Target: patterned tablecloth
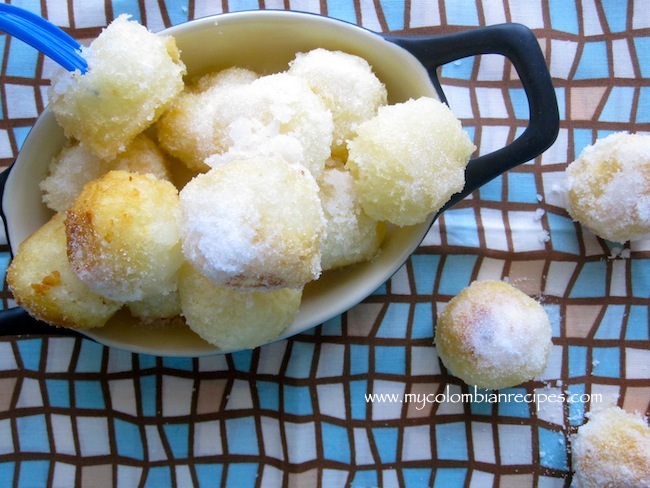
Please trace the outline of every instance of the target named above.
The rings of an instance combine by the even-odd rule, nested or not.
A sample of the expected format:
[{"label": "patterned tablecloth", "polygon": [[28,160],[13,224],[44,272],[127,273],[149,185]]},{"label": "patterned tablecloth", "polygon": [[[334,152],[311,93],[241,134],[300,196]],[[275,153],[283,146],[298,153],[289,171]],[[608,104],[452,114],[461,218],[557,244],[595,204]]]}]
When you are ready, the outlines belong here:
[{"label": "patterned tablecloth", "polygon": [[[650,132],[650,18],[648,1],[590,0],[513,1],[267,0],[141,0],[14,0],[15,4],[47,17],[86,44],[119,13],[129,13],[155,31],[190,19],[227,11],[274,8],[317,12],[356,23],[375,31],[410,35],[440,33],[510,21],[523,23],[535,32],[550,68],[560,109],[561,129],[556,143],[544,154],[484,186],[440,218],[416,252],[391,280],[355,308],[302,335],[251,351],[204,358],[164,358],[129,353],[77,338],[7,337],[0,339],[0,485],[5,486],[301,486],[567,486],[570,482],[570,441],[588,412],[616,403],[628,410],[650,414],[650,342],[649,337],[650,241],[619,246],[599,239],[569,218],[555,190],[566,166],[588,145],[614,131]],[[489,397],[487,391],[475,391],[444,371],[431,341],[439,308],[474,279],[505,279],[542,302],[552,321],[554,346],[547,369],[539,379],[500,392],[511,396]],[[451,105],[483,154],[506,144],[525,128],[528,111],[523,91],[502,56],[488,55],[445,64],[440,75]],[[19,41],[0,34],[0,164],[9,165],[43,107],[53,63]],[[0,247],[3,272],[10,258],[8,245]],[[1,298],[4,308],[14,305],[5,285]],[[537,393],[540,402],[524,401],[526,393]],[[466,402],[459,393],[478,393]]]}]

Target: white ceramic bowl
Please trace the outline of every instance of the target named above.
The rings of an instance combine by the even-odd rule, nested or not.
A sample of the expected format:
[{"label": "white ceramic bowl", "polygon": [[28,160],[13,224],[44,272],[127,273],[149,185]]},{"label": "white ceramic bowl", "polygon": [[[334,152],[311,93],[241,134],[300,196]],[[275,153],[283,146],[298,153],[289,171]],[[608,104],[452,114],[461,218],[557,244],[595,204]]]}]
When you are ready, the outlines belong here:
[{"label": "white ceramic bowl", "polygon": [[[387,38],[348,23],[317,15],[285,11],[250,11],[207,17],[176,26],[161,32],[175,37],[190,76],[233,66],[248,67],[262,73],[283,71],[295,54],[318,47],[349,52],[365,58],[373,67],[377,75],[386,85],[391,103],[424,96],[438,97],[440,93],[437,81],[428,74],[444,61],[465,56],[468,49],[470,53],[500,52],[494,49],[486,51],[481,38],[450,36],[425,39]],[[421,242],[436,216],[432,214],[426,222],[415,226],[389,229],[377,258],[370,262],[327,273],[306,287],[299,312],[294,322],[279,339],[290,337],[320,324],[344,312],[368,296],[396,272]],[[2,204],[6,227],[12,252],[16,252],[19,244],[49,219],[52,214],[42,202],[38,183],[45,177],[49,162],[60,150],[64,141],[63,132],[47,108],[32,129],[6,179]],[[82,333],[102,344],[134,352],[165,356],[200,356],[227,352],[206,343],[186,327],[148,328],[136,325],[127,315],[118,313],[105,327]],[[453,203],[488,180],[515,165],[534,158],[553,142],[557,130],[547,127],[545,141],[525,151],[509,147],[505,163],[494,164],[504,157],[481,158],[481,164],[471,163],[468,169],[468,183],[465,191],[455,197]],[[553,94],[545,67],[537,67],[543,72],[524,81],[530,98],[547,98]],[[487,30],[488,38],[500,40],[501,44],[518,43],[506,24],[505,31]],[[540,79],[546,91],[542,94],[535,85]],[[518,33],[532,37],[518,25],[513,27]],[[430,53],[439,44],[442,57]],[[531,57],[527,46],[519,57]],[[486,33],[484,29],[473,31],[473,36]],[[515,59],[515,65],[529,62]],[[542,53],[534,53],[538,63]],[[405,45],[414,55],[398,44]]]}]

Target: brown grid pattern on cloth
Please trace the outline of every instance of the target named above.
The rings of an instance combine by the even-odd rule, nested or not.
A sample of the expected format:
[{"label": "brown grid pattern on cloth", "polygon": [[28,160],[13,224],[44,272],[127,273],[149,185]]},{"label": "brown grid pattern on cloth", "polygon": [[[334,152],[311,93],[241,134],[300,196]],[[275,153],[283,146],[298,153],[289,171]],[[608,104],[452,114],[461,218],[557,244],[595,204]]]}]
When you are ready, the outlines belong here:
[{"label": "brown grid pattern on cloth", "polygon": [[[479,225],[479,248],[450,244],[447,230],[455,226],[451,214],[441,218],[414,257],[386,284],[386,293],[378,292],[341,318],[340,329],[331,325],[251,353],[249,368],[241,369],[231,356],[190,360],[187,370],[160,358],[154,360],[99,347],[92,351],[103,356],[99,372],[79,371],[84,340],[51,338],[42,341],[41,365],[32,370],[20,361],[19,339],[5,338],[0,344],[16,357],[16,369],[0,372],[0,419],[16,424],[21,417],[44,414],[51,446],[50,452],[32,453],[17,452],[0,455],[2,461],[52,460],[50,480],[58,464],[74,466],[77,484],[116,482],[129,466],[142,478],[155,466],[175,466],[170,475],[174,483],[187,478],[198,481],[196,466],[205,463],[225,463],[224,476],[230,466],[239,462],[259,463],[259,484],[278,475],[286,486],[311,486],[323,481],[323,470],[342,470],[344,482],[351,482],[359,469],[380,469],[380,484],[405,484],[404,468],[468,468],[467,481],[485,479],[503,487],[533,485],[547,477],[562,481],[567,471],[542,467],[539,446],[539,427],[560,433],[565,442],[576,427],[568,404],[563,406],[561,422],[539,418],[532,404],[526,417],[504,415],[495,403],[489,412],[474,412],[469,405],[432,404],[421,410],[403,403],[395,415],[389,415],[376,404],[367,404],[363,415],[353,416],[351,382],[368,381],[368,391],[391,383],[398,391],[436,393],[451,385],[458,391],[468,392],[467,387],[449,375],[434,360],[426,367],[414,363],[425,352],[435,359],[430,337],[412,338],[413,318],[418,305],[431,305],[431,327],[438,309],[452,297],[439,291],[445,262],[458,255],[476,258],[470,279],[481,277],[509,278],[530,293],[559,308],[560,334],[553,339],[561,358],[550,388],[564,389],[569,385],[585,384],[585,392],[603,392],[624,408],[650,413],[650,378],[625,378],[627,351],[648,349],[647,341],[629,340],[625,323],[618,338],[595,339],[608,305],[622,305],[629,316],[630,306],[648,307],[647,295],[633,296],[631,279],[633,260],[650,257],[648,250],[631,248],[631,260],[605,259],[613,250],[576,225],[580,255],[553,250],[549,242],[538,250],[519,251],[509,224],[512,212],[546,210],[539,224],[548,231],[550,215],[565,215],[563,208],[549,200],[551,189],[544,175],[560,172],[575,157],[573,129],[590,129],[594,142],[600,130],[650,131],[650,124],[636,122],[640,86],[648,86],[634,57],[634,78],[615,78],[611,65],[608,79],[573,80],[585,36],[552,30],[547,2],[543,2],[543,26],[534,29],[552,66],[553,41],[576,42],[576,60],[565,77],[553,77],[556,88],[566,90],[560,141],[545,155],[512,171],[534,175],[539,194],[545,197],[541,202],[526,203],[485,200],[478,191],[455,209],[470,209]],[[469,80],[443,78],[443,85],[468,89],[474,116],[463,118],[464,125],[475,126],[475,143],[481,147],[485,127],[505,128],[508,141],[525,122],[515,117],[507,89],[518,86],[506,62],[500,79],[481,80],[478,57]],[[607,290],[611,290],[615,266],[625,266],[625,295],[590,298],[571,297],[571,292],[586,263],[604,263]],[[228,449],[226,421],[252,417],[259,442],[259,454],[233,454]],[[323,422],[342,427],[350,440],[352,461],[361,456],[366,463],[342,463],[325,459],[321,444]],[[465,425],[468,460],[439,459],[436,454],[442,438],[436,436],[439,426],[459,422]],[[107,419],[109,448],[106,454],[84,456],[78,421],[86,418]],[[633,86],[634,98],[629,123],[604,122],[598,119],[614,86]],[[115,419],[136,423],[145,447],[142,461],[119,455],[114,430]],[[303,463],[291,462],[292,426],[314,424],[316,459]],[[501,436],[511,427],[531,428],[531,463],[508,464],[508,441]],[[592,375],[594,347],[619,347],[621,379]],[[379,331],[390,305],[408,306],[409,323],[404,337],[381,337]],[[405,375],[377,371],[377,348],[384,346],[404,347]],[[429,256],[441,256],[431,292],[417,291],[413,260]],[[383,462],[371,431],[378,426],[398,428],[397,455],[395,462]],[[99,381],[105,408],[87,409],[76,407],[75,384],[80,381]],[[0,75],[0,86],[15,84],[33,87],[38,113],[42,112],[46,84],[41,57],[35,80],[6,77],[6,60]],[[480,89],[500,89],[506,103],[507,119],[480,116]],[[306,387],[314,410],[309,414],[294,414],[284,410],[285,386]],[[482,227],[485,208],[500,213],[507,242],[505,248],[490,248],[488,236],[493,231]],[[222,454],[200,456],[195,446],[198,428],[213,422]],[[178,459],[167,438],[165,427],[189,424],[188,457]],[[600,2],[595,2],[603,33],[588,40],[625,40],[633,50],[633,36],[650,36],[650,30],[610,33]],[[405,460],[408,434],[427,432],[430,455],[421,459]],[[71,408],[52,405],[46,388],[51,379],[68,383]],[[577,377],[570,374],[568,352],[570,345],[587,347],[586,373]],[[260,381],[279,386],[280,409],[263,408],[258,388]],[[168,412],[168,384],[189,395],[187,412]],[[441,27],[405,29],[403,34],[449,33],[466,27],[447,25],[444,2],[440,2]],[[558,293],[546,277],[557,264],[571,267],[564,290]],[[355,345],[369,346],[368,371],[349,371]],[[314,350],[302,377],[288,375],[291,361],[298,361],[303,345]],[[27,383],[42,392],[43,406],[22,407],[20,395]],[[17,145],[12,128],[30,126],[35,119],[3,119],[0,128],[8,131],[15,156]],[[54,443],[55,430],[69,424],[74,442],[68,453]],[[72,36],[89,40],[99,33],[100,27],[75,29],[72,5],[68,4]],[[319,375],[327,366],[334,350],[342,352],[341,375]],[[48,369],[48,351],[69,351],[67,366]],[[382,30],[388,30],[380,2],[372,3]],[[522,385],[526,392],[534,392],[550,383],[535,381]],[[485,11],[493,6],[488,2],[477,4],[481,25],[486,23]],[[157,2],[165,25],[171,24],[163,2]],[[510,178],[501,179],[501,195],[508,195]],[[514,20],[509,2],[504,2],[505,21]],[[356,1],[357,18],[362,22],[368,13]],[[116,393],[133,392],[133,406]],[[155,414],[146,415],[145,402],[153,402]],[[157,387],[149,391],[144,378],[153,378]],[[492,439],[492,457],[482,449]],[[410,18],[411,2],[406,2],[406,25]],[[11,298],[5,286],[2,296],[5,303]],[[2,92],[3,113],[7,114],[6,98]],[[109,19],[113,13],[107,1],[106,14]],[[326,13],[326,2],[321,2],[321,12]],[[362,446],[367,435],[368,451]],[[435,483],[435,470],[428,483]]]}]

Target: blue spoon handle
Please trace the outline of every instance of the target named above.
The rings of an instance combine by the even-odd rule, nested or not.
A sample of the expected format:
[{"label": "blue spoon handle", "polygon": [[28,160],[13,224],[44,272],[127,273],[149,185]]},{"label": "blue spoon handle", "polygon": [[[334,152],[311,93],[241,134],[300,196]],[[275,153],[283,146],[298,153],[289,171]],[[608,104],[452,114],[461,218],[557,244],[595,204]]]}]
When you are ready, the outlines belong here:
[{"label": "blue spoon handle", "polygon": [[65,68],[71,71],[78,69],[84,74],[87,69],[86,61],[81,55],[81,45],[74,39],[62,30],[41,17],[23,9],[8,4],[0,3],[0,30],[5,32],[25,42],[52,59]]}]

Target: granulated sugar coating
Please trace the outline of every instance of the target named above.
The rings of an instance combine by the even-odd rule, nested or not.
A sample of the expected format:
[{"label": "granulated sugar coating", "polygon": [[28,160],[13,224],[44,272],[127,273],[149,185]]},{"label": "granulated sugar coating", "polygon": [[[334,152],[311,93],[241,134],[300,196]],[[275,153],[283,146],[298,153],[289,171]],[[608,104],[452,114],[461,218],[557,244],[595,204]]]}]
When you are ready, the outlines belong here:
[{"label": "granulated sugar coating", "polygon": [[192,83],[187,86],[187,90],[199,93],[213,89],[217,89],[232,86],[249,84],[259,77],[257,73],[249,69],[238,67],[233,67],[206,74],[199,77]]},{"label": "granulated sugar coating", "polygon": [[463,189],[465,183],[464,172],[470,156],[475,148],[458,120],[445,104],[431,98],[423,97],[400,104],[381,107],[376,117],[361,124],[357,129],[357,136],[348,142],[349,156],[346,164],[351,172],[364,209],[371,217],[401,226],[424,222],[429,214],[440,209],[453,194]]},{"label": "granulated sugar coating", "polygon": [[319,179],[320,197],[326,221],[326,229],[321,245],[322,258],[321,263],[323,271],[336,268],[371,259],[376,255],[384,235],[385,226],[371,218],[365,213],[361,207],[359,198],[353,186],[351,174],[341,167],[327,167]]},{"label": "granulated sugar coating", "polygon": [[627,412],[618,407],[610,407],[592,414],[586,424],[582,425],[572,439],[571,445],[573,474],[572,488],[599,488],[604,487],[637,488],[650,486],[650,428],[645,419],[638,415]]},{"label": "granulated sugar coating", "polygon": [[507,283],[498,281],[475,281],[451,300],[440,314],[436,325],[435,342],[438,355],[451,374],[458,377],[468,384],[483,388],[496,389],[511,387],[532,379],[544,371],[552,345],[549,319],[543,307],[533,299]]},{"label": "granulated sugar coating", "polygon": [[590,229],[601,238],[620,243],[650,237],[650,135],[615,133],[597,141],[593,146],[586,147],[577,159],[567,167],[565,183],[568,199],[568,211],[574,219]]},{"label": "granulated sugar coating", "polygon": [[322,48],[303,53],[298,53],[290,65],[288,73],[305,79],[311,88],[321,99],[333,115],[334,127],[332,146],[332,155],[345,158],[347,154],[346,141],[352,137],[357,126],[362,122],[375,116],[379,107],[387,103],[387,92],[383,83],[377,78],[368,62],[362,58],[339,51],[331,51]]},{"label": "granulated sugar coating", "polygon": [[114,300],[125,302],[138,301],[153,295],[168,293],[176,289],[176,274],[182,262],[180,235],[178,227],[178,192],[170,182],[159,180],[151,175],[143,175],[121,171],[111,171],[106,175],[87,184],[72,206],[67,212],[66,231],[68,242],[68,258],[77,276],[90,288],[96,292]]},{"label": "granulated sugar coating", "polygon": [[158,139],[163,149],[180,160],[183,164],[193,171],[204,172],[210,168],[203,162],[212,154],[227,150],[224,139],[225,122],[221,122],[219,112],[221,105],[228,102],[228,88],[245,86],[259,77],[255,72],[242,68],[234,67],[201,76],[192,83],[187,85],[186,89],[175,98],[168,110],[155,125]]},{"label": "granulated sugar coating", "polygon": [[224,350],[251,349],[275,339],[293,320],[299,308],[303,289],[291,289],[285,288],[273,290],[242,292],[235,291],[229,288],[216,285],[187,263],[181,269],[179,277],[179,291],[182,313],[188,326],[204,340]]},{"label": "granulated sugar coating", "polygon": [[158,137],[163,148],[181,160],[191,169],[202,171],[234,160],[258,156],[283,157],[287,160],[301,162],[316,178],[320,175],[330,154],[333,127],[332,116],[303,79],[283,73],[265,76],[251,81],[246,77],[231,77],[229,82],[214,84],[214,80],[206,82],[214,86],[198,93],[190,91],[181,95],[157,125]]},{"label": "granulated sugar coating", "polygon": [[40,182],[40,187],[43,192],[43,201],[51,209],[58,212],[63,211],[70,207],[85,185],[92,180],[100,177],[112,170],[122,170],[143,174],[150,173],[160,179],[170,180],[170,176],[165,155],[149,137],[144,134],[139,134],[128,146],[126,150],[110,161],[104,161],[93,155],[86,147],[76,143],[65,146],[50,164],[47,177]]},{"label": "granulated sugar coating", "polygon": [[121,307],[121,303],[110,300],[94,292],[81,282],[72,269],[68,260],[66,249],[65,214],[60,212],[20,245],[19,251],[7,270],[7,282],[18,304],[23,307],[34,317],[53,325],[83,329],[101,327]]},{"label": "granulated sugar coating", "polygon": [[320,276],[320,240],[325,224],[315,179],[303,166],[280,159],[275,160],[260,157],[228,163],[197,176],[184,187],[180,194],[183,252],[187,260],[217,285],[240,289],[298,288]]},{"label": "granulated sugar coating", "polygon": [[134,137],[156,121],[168,104],[183,88],[183,76],[187,70],[180,59],[180,54],[172,37],[155,35],[137,22],[129,21],[127,15],[121,15],[108,26],[83,54],[88,64],[88,70],[85,74],[59,69],[53,74],[51,87],[48,93],[50,107],[68,137],[77,139],[99,158],[109,160],[124,150]]}]

